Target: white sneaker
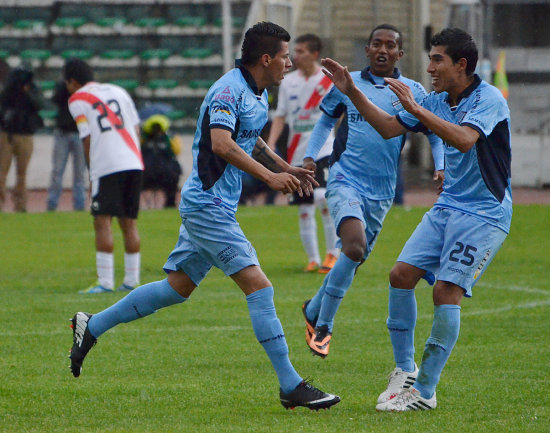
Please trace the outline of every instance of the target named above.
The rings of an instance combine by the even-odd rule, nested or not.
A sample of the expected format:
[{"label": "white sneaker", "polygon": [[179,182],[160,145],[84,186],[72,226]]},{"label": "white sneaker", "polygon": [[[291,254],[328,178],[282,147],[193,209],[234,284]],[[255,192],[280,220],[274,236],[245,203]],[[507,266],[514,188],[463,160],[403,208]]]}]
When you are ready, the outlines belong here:
[{"label": "white sneaker", "polygon": [[398,394],[402,391],[411,387],[415,382],[419,371],[417,366],[415,363],[414,368],[415,368],[414,372],[405,372],[400,368],[396,367],[388,377],[388,385],[386,390],[382,393],[380,395],[377,402],[378,404],[387,402]]},{"label": "white sneaker", "polygon": [[437,405],[436,398],[436,393],[429,399],[422,398],[419,391],[412,387],[411,388],[404,390],[393,398],[384,403],[381,403],[376,406],[376,411],[391,411],[400,412],[412,410],[426,410],[435,409]]}]

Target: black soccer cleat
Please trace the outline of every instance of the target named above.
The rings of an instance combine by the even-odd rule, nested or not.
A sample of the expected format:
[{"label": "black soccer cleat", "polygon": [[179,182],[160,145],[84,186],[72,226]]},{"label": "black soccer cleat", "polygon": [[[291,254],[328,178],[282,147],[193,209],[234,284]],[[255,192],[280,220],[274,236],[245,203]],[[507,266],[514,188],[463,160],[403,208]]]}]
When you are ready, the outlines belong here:
[{"label": "black soccer cleat", "polygon": [[73,345],[70,351],[69,357],[71,361],[70,369],[74,377],[79,377],[82,369],[82,364],[84,359],[89,351],[96,343],[97,339],[92,336],[88,329],[88,322],[92,315],[88,313],[78,312],[70,319],[73,332]]},{"label": "black soccer cleat", "polygon": [[311,410],[327,409],[341,401],[340,397],[323,392],[304,380],[292,391],[286,394],[280,391],[280,400],[282,405],[287,409],[293,409],[298,406],[309,408]]}]

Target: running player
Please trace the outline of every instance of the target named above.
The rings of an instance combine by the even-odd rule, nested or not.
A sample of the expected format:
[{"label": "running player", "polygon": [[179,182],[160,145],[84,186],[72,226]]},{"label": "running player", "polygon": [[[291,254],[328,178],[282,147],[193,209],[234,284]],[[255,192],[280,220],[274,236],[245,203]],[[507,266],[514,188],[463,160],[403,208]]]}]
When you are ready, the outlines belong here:
[{"label": "running player", "polygon": [[[366,260],[372,251],[386,215],[393,204],[399,160],[406,136],[404,132],[390,139],[383,138],[361,115],[346,96],[336,88],[332,88],[321,104],[324,114],[315,127],[304,160],[304,168],[315,169],[314,161],[320,148],[340,117],[344,117],[335,139],[327,191],[328,204],[337,229],[342,249],[339,259],[329,273],[315,296],[302,307],[306,323],[306,341],[313,353],[324,358],[328,355],[335,315],[340,304],[354,277],[357,267]],[[395,65],[403,55],[401,32],[394,26],[383,23],[372,30],[365,50],[371,66],[351,74],[354,83],[366,97],[387,113],[396,114],[402,109],[399,101],[384,81],[388,77],[392,77],[411,86],[415,100],[420,101],[427,95],[421,84],[402,76]],[[443,148],[441,140],[433,134],[428,134],[435,163],[434,181],[441,183],[443,166]]]},{"label": "running player", "polygon": [[297,373],[289,360],[286,339],[273,302],[274,288],[261,269],[254,248],[246,238],[235,217],[241,189],[241,177],[244,170],[277,191],[311,194],[316,183],[312,172],[298,167],[292,167],[271,151],[259,136],[268,118],[267,86],[280,84],[286,72],[291,65],[288,47],[290,36],[281,26],[267,22],[261,22],[249,29],[245,34],[240,65],[225,74],[210,88],[201,106],[192,150],[193,158],[192,172],[182,189],[180,208],[182,222],[177,243],[164,266],[168,278],[139,287],[111,307],[95,315],[79,312],[73,318],[73,346],[71,350],[71,371],[76,378],[80,375],[83,360],[100,335],[117,324],[132,321],[174,304],[185,302],[214,265],[233,279],[245,295],[255,335],[267,354],[279,378],[281,404],[287,408],[302,406],[315,410],[332,406],[340,401],[338,396],[325,393],[314,387]]},{"label": "running player", "polygon": [[97,282],[78,293],[89,294],[112,292],[114,288],[114,271],[112,217],[116,217],[123,234],[125,250],[124,261],[125,274],[124,279],[118,290],[126,291],[132,290],[140,284],[140,240],[137,223],[143,166],[139,142],[139,117],[132,99],[125,90],[118,86],[93,81],[93,71],[87,63],[79,59],[69,59],[64,66],[63,72],[67,89],[72,95],[69,99],[69,109],[77,125],[79,135],[83,143],[85,159],[88,164],[91,184],[91,211],[94,218],[96,253]]},{"label": "running player", "polygon": [[[332,86],[331,80],[323,74],[318,61],[322,47],[321,38],[312,34],[306,34],[296,38],[293,59],[296,70],[287,74],[279,89],[277,107],[272,123],[267,144],[273,149],[283,130],[285,122],[289,124],[289,139],[287,147],[287,162],[296,166],[301,166],[310,136],[314,126],[322,114],[319,106],[323,97]],[[320,186],[315,188],[313,196],[300,196],[294,193],[291,202],[299,206],[299,224],[301,240],[308,258],[308,263],[304,270],[310,272],[328,273],[336,261],[340,251],[336,246],[337,238],[333,220],[329,212],[325,196],[329,162],[334,136],[331,131],[316,158],[316,179]],[[317,207],[323,221],[326,254],[322,263],[320,258],[315,215]]]},{"label": "running player", "polygon": [[[380,395],[376,409],[382,411],[430,410],[436,407],[436,384],[459,336],[461,300],[464,296],[471,297],[473,286],[478,282],[504,241],[509,231],[512,217],[510,115],[506,101],[498,89],[482,80],[474,73],[479,53],[473,38],[461,29],[447,28],[432,37],[427,72],[431,75],[434,89],[421,103],[416,102],[407,84],[391,78],[386,79],[390,88],[398,97],[404,109],[396,116],[389,115],[368,100],[355,85],[347,69],[330,59],[322,61],[338,88],[347,95],[363,116],[385,137],[397,136],[408,130],[416,131],[429,129],[445,141],[445,179],[443,190],[433,208],[427,212],[405,245],[390,274],[388,326],[396,367],[390,377],[387,389]],[[433,290],[434,316],[431,333],[426,342],[421,364],[417,373],[414,361],[414,332],[417,311],[414,289],[419,280],[428,271],[438,276]]]}]

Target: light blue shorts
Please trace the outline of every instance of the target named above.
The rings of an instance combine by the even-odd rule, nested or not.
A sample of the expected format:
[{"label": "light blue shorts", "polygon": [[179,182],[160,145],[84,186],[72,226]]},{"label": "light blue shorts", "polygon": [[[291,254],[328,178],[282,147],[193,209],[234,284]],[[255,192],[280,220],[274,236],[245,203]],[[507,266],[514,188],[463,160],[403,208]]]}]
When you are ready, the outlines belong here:
[{"label": "light blue shorts", "polygon": [[422,220],[406,243],[397,261],[404,262],[433,273],[438,280],[454,283],[464,289],[467,297],[472,297],[472,287],[477,283],[503,243],[507,233],[497,227],[487,223],[478,218],[453,209],[434,207],[424,215]]},{"label": "light blue shorts", "polygon": [[196,212],[182,213],[182,222],[179,233],[179,237],[175,247],[169,256],[163,268],[167,273],[178,270],[183,270],[195,284],[199,285],[202,280],[213,266],[217,267],[228,276],[232,275],[249,266],[259,265],[255,249],[245,236],[233,214],[218,206],[206,206]]},{"label": "light blue shorts", "polygon": [[[354,188],[342,182],[338,182],[333,180],[329,184],[326,195],[328,207],[335,224],[338,236],[340,229],[340,225],[345,219],[352,218],[358,218],[364,225],[367,242],[364,257],[366,260],[374,246],[382,227],[383,221],[393,203],[393,199],[383,200],[372,200],[362,195]],[[336,245],[339,248],[343,247],[339,238]]]}]

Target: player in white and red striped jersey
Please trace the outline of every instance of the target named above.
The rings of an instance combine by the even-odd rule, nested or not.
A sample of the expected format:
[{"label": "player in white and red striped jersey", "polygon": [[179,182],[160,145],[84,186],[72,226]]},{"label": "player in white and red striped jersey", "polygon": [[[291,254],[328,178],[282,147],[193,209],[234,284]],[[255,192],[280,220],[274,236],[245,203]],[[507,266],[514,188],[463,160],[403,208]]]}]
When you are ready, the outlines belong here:
[{"label": "player in white and red striped jersey", "polygon": [[125,90],[115,85],[93,81],[93,71],[87,63],[78,59],[69,59],[64,67],[64,77],[68,90],[72,95],[69,100],[69,109],[77,125],[80,137],[83,142],[85,158],[89,168],[91,184],[91,210],[94,220],[96,247],[96,262],[98,281],[85,290],[79,292],[90,294],[114,291],[114,269],[112,223],[112,216],[117,218],[123,234],[125,247],[125,278],[117,290],[131,290],[139,284],[140,260],[140,241],[137,225],[142,172],[144,168],[140,150],[139,131],[139,118],[133,101]]},{"label": "player in white and red striped jersey", "polygon": [[[294,63],[297,69],[287,74],[279,89],[277,107],[270,131],[268,145],[273,149],[282,132],[285,122],[289,125],[289,138],[287,148],[287,162],[295,166],[301,166],[312,130],[322,114],[320,104],[323,97],[332,88],[332,82],[324,75],[318,62],[322,46],[320,38],[312,34],[305,34],[296,39],[294,50]],[[335,227],[325,199],[326,183],[328,176],[329,158],[332,152],[334,136],[331,132],[317,156],[316,162],[317,166],[316,179],[320,185],[314,191],[314,196],[300,197],[294,193],[291,203],[299,206],[299,218],[301,240],[308,258],[308,264],[304,270],[309,272],[316,271],[327,273],[333,266],[339,254],[339,250],[336,246],[337,237]],[[321,262],[318,244],[316,221],[315,217],[316,207],[320,211],[324,228],[326,251],[325,260]]]}]

